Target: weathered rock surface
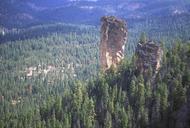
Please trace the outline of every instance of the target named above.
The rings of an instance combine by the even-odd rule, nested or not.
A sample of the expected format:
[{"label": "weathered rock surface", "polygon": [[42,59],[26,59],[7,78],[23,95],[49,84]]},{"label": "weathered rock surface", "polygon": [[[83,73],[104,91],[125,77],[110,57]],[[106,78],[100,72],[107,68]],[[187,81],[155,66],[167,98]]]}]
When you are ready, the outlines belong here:
[{"label": "weathered rock surface", "polygon": [[156,45],[153,41],[149,41],[149,42],[143,44],[139,43],[137,46],[136,53],[137,59],[136,64],[138,71],[142,72],[140,73],[144,73],[148,72],[148,69],[152,69],[153,74],[154,73],[157,73],[159,70],[160,69],[162,60],[163,52],[162,48],[157,44]]},{"label": "weathered rock surface", "polygon": [[117,66],[120,61],[124,58],[124,53],[125,45],[127,38],[127,31],[126,24],[123,20],[115,18],[116,17],[110,16],[106,16],[101,18],[101,24],[102,22],[101,29],[101,35],[100,52],[100,63],[101,67],[104,71],[108,69],[113,65],[115,67]]}]

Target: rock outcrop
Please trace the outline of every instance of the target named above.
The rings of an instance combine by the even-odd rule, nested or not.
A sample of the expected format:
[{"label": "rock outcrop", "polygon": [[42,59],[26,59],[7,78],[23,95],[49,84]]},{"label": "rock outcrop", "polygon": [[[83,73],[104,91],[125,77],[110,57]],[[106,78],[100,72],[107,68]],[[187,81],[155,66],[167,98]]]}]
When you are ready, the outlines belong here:
[{"label": "rock outcrop", "polygon": [[101,24],[102,22],[101,29],[101,35],[100,52],[100,63],[101,67],[103,70],[104,71],[110,68],[111,66],[116,67],[120,61],[124,58],[124,53],[125,45],[127,38],[127,34],[128,34],[125,21],[122,20],[112,16],[106,16],[101,18]]},{"label": "rock outcrop", "polygon": [[136,54],[137,58],[136,63],[137,68],[140,73],[144,73],[146,74],[150,68],[151,70],[152,68],[152,73],[155,74],[158,72],[161,66],[162,59],[163,53],[163,51],[160,45],[156,44],[152,41],[151,41],[144,43],[140,43],[137,45]]}]

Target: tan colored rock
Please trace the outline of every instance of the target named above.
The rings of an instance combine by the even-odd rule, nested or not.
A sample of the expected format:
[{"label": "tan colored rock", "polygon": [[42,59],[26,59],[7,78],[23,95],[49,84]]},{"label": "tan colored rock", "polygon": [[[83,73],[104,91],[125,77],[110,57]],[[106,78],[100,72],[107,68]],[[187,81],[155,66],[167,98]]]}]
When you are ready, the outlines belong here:
[{"label": "tan colored rock", "polygon": [[137,64],[137,68],[141,73],[145,73],[149,70],[148,69],[152,68],[153,72],[153,73],[157,73],[159,70],[160,69],[163,55],[163,51],[161,47],[157,44],[156,44],[152,41],[150,41],[144,44],[139,43],[137,46],[136,53],[137,57],[136,66]]},{"label": "tan colored rock", "polygon": [[125,45],[127,38],[127,34],[126,23],[122,20],[112,16],[106,16],[101,18],[101,34],[100,51],[100,63],[101,67],[103,70],[104,71],[108,69],[113,65],[115,67],[117,66],[120,61],[124,58],[124,53]]}]

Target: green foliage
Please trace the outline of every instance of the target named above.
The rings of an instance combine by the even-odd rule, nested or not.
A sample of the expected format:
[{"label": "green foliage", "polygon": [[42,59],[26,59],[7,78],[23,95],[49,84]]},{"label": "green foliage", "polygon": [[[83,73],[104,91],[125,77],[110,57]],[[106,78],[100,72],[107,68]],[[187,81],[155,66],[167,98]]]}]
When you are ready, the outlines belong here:
[{"label": "green foliage", "polygon": [[147,41],[147,37],[145,32],[144,32],[142,33],[141,34],[139,42],[142,44],[145,44]]},{"label": "green foliage", "polygon": [[[188,103],[188,94],[190,87],[190,45],[184,43],[179,40],[178,43],[164,53],[164,60],[161,68],[157,74],[153,74],[150,68],[147,78],[141,74],[136,73],[136,68],[134,64],[135,60],[135,56],[130,59],[125,60],[119,67],[119,69],[110,69],[108,72],[97,75],[98,69],[98,62],[97,37],[95,36],[85,28],[86,33],[79,33],[83,30],[79,29],[77,33],[59,33],[38,38],[19,41],[0,45],[0,95],[0,127],[9,128],[62,128],[95,128],[99,127],[106,128],[130,128],[134,127],[171,128],[178,127],[175,122],[179,122],[179,118],[175,115],[180,113]],[[36,67],[33,76],[27,76],[26,71],[30,67]],[[46,74],[37,72],[47,70],[49,65],[56,69]],[[89,76],[96,76],[99,78],[90,79]],[[152,80],[152,75],[156,77]],[[72,75],[77,75],[76,78]]]}]

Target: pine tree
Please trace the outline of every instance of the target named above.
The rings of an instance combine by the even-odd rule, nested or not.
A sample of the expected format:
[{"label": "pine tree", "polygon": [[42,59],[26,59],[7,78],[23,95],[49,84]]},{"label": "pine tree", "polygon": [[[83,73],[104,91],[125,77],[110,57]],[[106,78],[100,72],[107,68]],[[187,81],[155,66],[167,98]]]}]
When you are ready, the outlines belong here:
[{"label": "pine tree", "polygon": [[129,122],[127,113],[125,109],[123,108],[121,112],[121,127],[124,128],[129,128],[128,123]]},{"label": "pine tree", "polygon": [[154,93],[154,100],[151,113],[151,127],[155,127],[156,128],[160,127],[161,123],[160,125],[160,95],[157,91],[155,95]]},{"label": "pine tree", "polygon": [[161,104],[160,108],[161,106],[160,110],[162,123],[162,127],[166,127],[167,126],[168,118],[168,105],[169,107],[168,102],[168,92],[169,94],[168,90],[167,85],[163,83],[159,85],[157,86],[159,86],[160,94],[161,98],[160,96],[160,103],[161,101],[160,106]]},{"label": "pine tree", "polygon": [[94,108],[95,108],[94,102],[91,98],[90,100],[89,98],[87,106],[87,111],[86,109],[87,113],[86,121],[87,119],[86,124],[86,128],[93,128],[94,126],[95,120],[95,116],[96,116]]},{"label": "pine tree", "polygon": [[64,120],[63,124],[64,128],[70,128],[71,126],[70,122],[71,118],[70,120],[70,114],[68,112],[66,115],[65,113]]},{"label": "pine tree", "polygon": [[140,42],[141,44],[145,44],[147,41],[147,37],[145,32],[142,32],[140,38]]},{"label": "pine tree", "polygon": [[132,105],[135,105],[136,93],[137,92],[135,80],[132,80],[131,83],[129,90],[130,96],[130,100]]},{"label": "pine tree", "polygon": [[143,76],[141,75],[138,79],[138,84],[137,99],[137,107],[139,108],[139,112],[142,114],[144,112],[145,102],[145,89]]},{"label": "pine tree", "polygon": [[174,90],[174,96],[173,94],[174,100],[174,107],[173,105],[174,109],[174,110],[178,110],[182,104],[184,104],[186,100],[186,89],[184,88],[183,87],[181,83],[179,82],[181,81],[177,81],[175,82],[176,86]]},{"label": "pine tree", "polygon": [[112,128],[112,117],[110,113],[109,112],[108,110],[106,113],[106,117],[104,123],[105,121],[105,126],[103,127],[108,128]]}]

